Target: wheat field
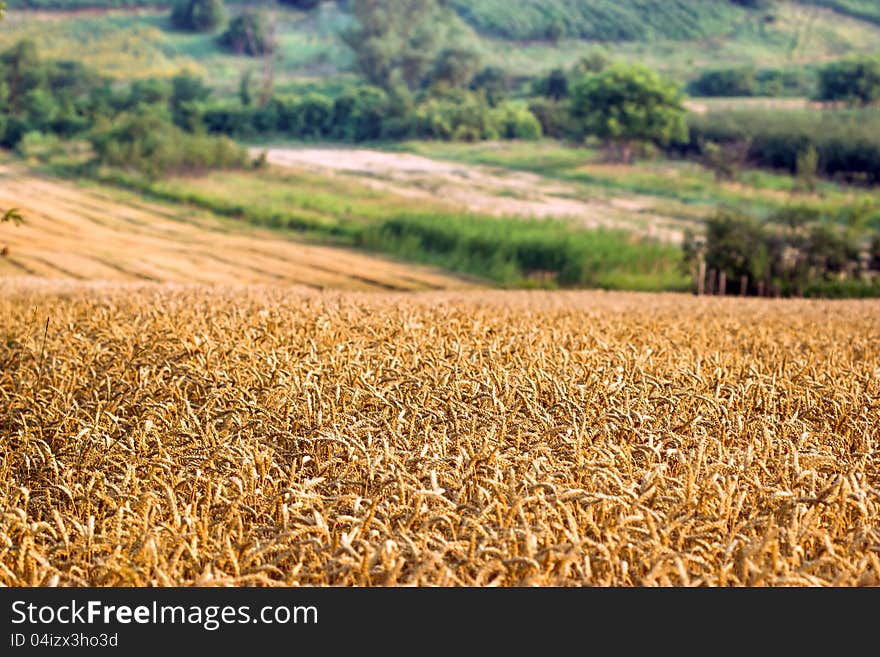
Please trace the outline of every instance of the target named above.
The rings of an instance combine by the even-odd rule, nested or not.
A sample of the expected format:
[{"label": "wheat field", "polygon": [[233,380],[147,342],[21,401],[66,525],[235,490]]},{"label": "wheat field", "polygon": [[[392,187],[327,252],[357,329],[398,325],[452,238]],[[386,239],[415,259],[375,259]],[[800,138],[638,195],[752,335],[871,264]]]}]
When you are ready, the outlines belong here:
[{"label": "wheat field", "polygon": [[880,576],[880,302],[745,299],[593,292],[465,291],[402,293],[321,292],[303,287],[0,280],[0,583],[12,586],[50,585],[615,586],[877,586]]},{"label": "wheat field", "polygon": [[305,285],[317,289],[388,290],[422,290],[473,287],[473,283],[434,268],[399,262],[357,251],[306,243],[288,234],[248,226],[245,222],[226,219],[183,205],[158,204],[116,189],[94,185],[80,185],[54,177],[42,177],[19,165],[0,163],[0,208],[17,207],[26,219],[20,226],[0,232],[0,248],[6,247],[9,253],[0,259],[0,277],[34,276],[60,279],[217,283],[221,284],[270,283]]}]

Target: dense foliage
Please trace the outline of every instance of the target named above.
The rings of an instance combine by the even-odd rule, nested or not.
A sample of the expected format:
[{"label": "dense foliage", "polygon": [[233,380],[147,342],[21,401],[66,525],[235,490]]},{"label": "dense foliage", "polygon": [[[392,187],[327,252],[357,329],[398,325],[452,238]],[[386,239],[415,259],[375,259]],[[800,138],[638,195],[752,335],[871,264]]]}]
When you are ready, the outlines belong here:
[{"label": "dense foliage", "polygon": [[685,153],[702,153],[705,144],[713,142],[720,144],[747,144],[747,161],[755,165],[797,173],[798,157],[812,147],[818,155],[817,170],[819,174],[847,181],[875,184],[880,182],[880,110],[871,108],[819,112],[807,110],[789,111],[778,110],[760,111],[721,111],[689,115],[689,141],[673,145],[672,150]]},{"label": "dense foliage", "polygon": [[209,92],[197,79],[183,74],[172,81],[157,80],[136,82],[123,89],[119,89],[76,62],[47,62],[40,59],[33,43],[25,41],[0,54],[0,146],[9,147],[24,145],[25,150],[54,143],[48,136],[89,140],[99,163],[134,169],[150,176],[157,176],[167,172],[244,165],[246,160],[244,150],[227,140],[185,132],[199,128],[197,103],[206,99]]},{"label": "dense foliage", "polygon": [[756,69],[752,67],[734,67],[704,71],[688,84],[688,92],[694,96],[720,97],[781,96],[812,96],[815,90],[817,82],[815,72],[807,68],[786,69],[782,68]]},{"label": "dense foliage", "polygon": [[828,217],[808,208],[796,207],[785,208],[763,221],[739,210],[724,209],[707,221],[705,238],[689,237],[684,246],[686,256],[692,267],[701,258],[709,269],[724,273],[728,281],[727,292],[735,294],[760,294],[822,296],[843,296],[876,295],[880,290],[880,260],[877,253],[880,233],[868,229],[865,222],[875,208],[869,202],[848,208],[844,217]]},{"label": "dense foliage", "polygon": [[592,75],[587,75],[577,82],[571,94],[571,112],[574,119],[580,122],[582,132],[619,146],[621,160],[628,161],[632,154],[634,145],[650,143],[664,145],[676,140],[680,141],[686,138],[687,130],[681,92],[677,86],[650,69],[637,65],[616,64]]},{"label": "dense foliage", "polygon": [[396,95],[427,87],[438,81],[454,86],[466,86],[477,73],[479,63],[475,54],[469,50],[463,42],[460,27],[452,17],[451,10],[436,0],[390,0],[380,3],[373,0],[351,0],[350,6],[355,25],[343,34],[343,40],[353,51],[358,72],[370,83]]},{"label": "dense foliage", "polygon": [[225,10],[222,0],[177,0],[173,6],[170,16],[170,23],[177,29],[196,32],[208,32],[217,29],[226,19]]},{"label": "dense foliage", "polygon": [[246,10],[231,20],[226,30],[220,35],[219,40],[220,45],[233,53],[254,56],[261,56],[273,52],[277,47],[271,32],[271,25],[262,11]]},{"label": "dense foliage", "polygon": [[828,64],[820,69],[819,75],[817,96],[819,100],[828,101],[841,101],[850,105],[867,105],[880,101],[880,57],[850,58]]}]

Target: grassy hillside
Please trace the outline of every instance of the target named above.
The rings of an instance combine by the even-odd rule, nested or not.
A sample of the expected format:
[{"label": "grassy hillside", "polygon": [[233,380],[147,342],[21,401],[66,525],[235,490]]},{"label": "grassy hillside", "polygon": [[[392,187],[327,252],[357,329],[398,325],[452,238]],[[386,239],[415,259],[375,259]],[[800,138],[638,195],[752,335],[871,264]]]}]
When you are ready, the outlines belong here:
[{"label": "grassy hillside", "polygon": [[464,19],[482,32],[510,39],[544,39],[555,29],[561,30],[561,36],[603,41],[623,41],[659,38],[686,39],[700,38],[725,32],[731,22],[741,20],[750,12],[727,0],[703,0],[697,3],[687,0],[541,0],[453,0],[452,5]]},{"label": "grassy hillside", "polygon": [[[545,4],[515,0],[521,7],[512,12],[499,0],[484,0],[458,5],[462,16],[477,28],[471,35],[471,47],[479,52],[486,65],[498,66],[518,75],[538,75],[554,67],[566,66],[602,46],[616,58],[642,62],[686,83],[705,69],[742,65],[761,67],[794,67],[830,60],[853,53],[876,52],[880,43],[880,24],[857,17],[855,12],[839,13],[812,4],[784,3],[774,9],[772,22],[766,21],[764,12],[746,10],[715,0],[706,3],[625,1],[614,3],[615,11],[599,12],[607,3],[576,3],[572,0],[551,0]],[[172,76],[184,69],[208,77],[213,84],[233,91],[242,72],[253,68],[259,78],[263,69],[262,61],[227,55],[216,45],[216,34],[189,34],[170,30],[166,8],[117,9],[101,13],[9,11],[0,34],[0,49],[22,38],[33,39],[45,57],[64,59],[75,53],[82,62],[118,79]],[[273,70],[275,86],[308,81],[332,82],[351,68],[352,55],[337,36],[350,19],[334,2],[325,2],[319,10],[305,13],[270,4],[273,27],[280,46]],[[568,33],[556,44],[545,38],[545,26],[562,15]],[[533,29],[537,38],[512,44],[510,38],[526,38]],[[238,11],[231,3],[230,14]]]},{"label": "grassy hillside", "polygon": [[810,4],[832,9],[836,12],[871,22],[880,23],[880,3],[876,0],[802,0],[803,4]]},{"label": "grassy hillside", "polygon": [[[215,86],[232,89],[237,87],[239,77],[245,70],[253,69],[258,80],[264,68],[261,60],[231,55],[221,50],[216,41],[217,34],[193,34],[171,30],[166,9],[145,8],[112,11],[101,14],[9,11],[0,33],[0,49],[4,49],[23,38],[32,39],[45,59],[70,59],[75,52],[78,60],[106,75],[122,80],[168,77],[187,71],[206,77]],[[336,36],[347,19],[331,6],[327,11],[310,14],[280,8],[273,10],[273,25],[280,49],[274,60],[275,81],[280,84],[302,78],[323,79],[328,73],[336,73],[349,67],[351,55]]]}]

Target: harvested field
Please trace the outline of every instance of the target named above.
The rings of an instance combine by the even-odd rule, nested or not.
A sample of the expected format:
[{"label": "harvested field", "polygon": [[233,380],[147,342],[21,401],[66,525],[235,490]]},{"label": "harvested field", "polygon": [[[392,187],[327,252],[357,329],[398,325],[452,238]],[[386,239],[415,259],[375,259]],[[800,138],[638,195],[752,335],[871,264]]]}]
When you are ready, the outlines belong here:
[{"label": "harvested field", "polygon": [[27,221],[15,228],[4,226],[0,232],[0,244],[9,247],[8,256],[0,258],[0,277],[27,276],[91,280],[200,282],[229,284],[250,283],[285,283],[312,287],[366,290],[416,290],[471,286],[461,278],[430,268],[406,264],[349,250],[307,244],[270,232],[183,206],[157,204],[110,188],[80,186],[54,178],[41,178],[16,165],[0,166],[0,208],[18,207]]},{"label": "harvested field", "polygon": [[880,586],[880,301],[819,302],[588,292],[434,292],[417,294],[328,292],[285,286],[216,286],[0,279],[0,583],[7,585],[385,585]]}]

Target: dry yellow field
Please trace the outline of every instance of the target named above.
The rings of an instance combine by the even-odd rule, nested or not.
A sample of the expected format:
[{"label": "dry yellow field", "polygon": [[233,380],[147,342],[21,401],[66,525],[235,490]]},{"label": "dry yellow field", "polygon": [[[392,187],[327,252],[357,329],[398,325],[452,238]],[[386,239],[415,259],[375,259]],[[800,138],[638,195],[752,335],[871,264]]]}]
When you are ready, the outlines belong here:
[{"label": "dry yellow field", "polygon": [[307,244],[230,220],[224,220],[197,209],[148,202],[117,190],[78,186],[60,179],[40,177],[18,165],[0,165],[0,208],[18,207],[26,221],[18,227],[3,226],[0,230],[0,246],[8,246],[8,256],[0,258],[0,277],[29,276],[89,280],[125,280],[224,283],[277,283],[359,290],[420,290],[469,287],[463,279],[431,268],[397,262],[348,250]]},{"label": "dry yellow field", "polygon": [[823,302],[581,292],[455,292],[395,293],[322,292],[298,287],[59,282],[0,279],[0,583],[7,585],[317,585],[880,586],[880,301]]}]

